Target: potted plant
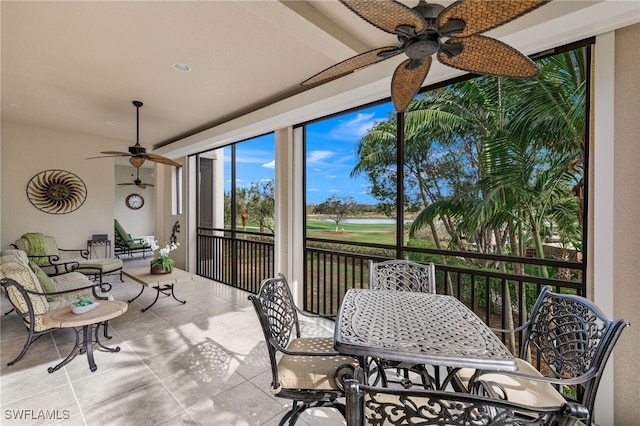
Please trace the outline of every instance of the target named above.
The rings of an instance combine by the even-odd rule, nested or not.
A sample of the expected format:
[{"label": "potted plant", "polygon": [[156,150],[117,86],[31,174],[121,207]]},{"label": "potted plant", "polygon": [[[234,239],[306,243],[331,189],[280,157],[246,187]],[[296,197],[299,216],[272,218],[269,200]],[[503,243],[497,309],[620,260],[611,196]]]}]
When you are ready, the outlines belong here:
[{"label": "potted plant", "polygon": [[173,270],[174,260],[169,256],[170,252],[178,248],[179,243],[173,243],[169,244],[162,248],[159,247],[157,241],[154,241],[151,246],[151,247],[154,252],[154,259],[150,262],[151,268],[150,272],[153,274],[160,274],[169,273]]}]

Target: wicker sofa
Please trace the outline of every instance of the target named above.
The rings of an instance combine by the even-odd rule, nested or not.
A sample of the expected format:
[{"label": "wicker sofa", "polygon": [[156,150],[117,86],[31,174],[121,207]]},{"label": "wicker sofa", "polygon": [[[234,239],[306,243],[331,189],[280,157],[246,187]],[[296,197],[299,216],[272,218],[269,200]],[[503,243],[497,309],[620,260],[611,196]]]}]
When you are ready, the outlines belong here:
[{"label": "wicker sofa", "polygon": [[43,324],[42,317],[50,310],[62,309],[79,300],[102,300],[113,299],[109,292],[111,286],[107,283],[95,283],[82,273],[72,272],[49,277],[29,259],[24,251],[15,249],[1,251],[0,262],[0,282],[5,293],[16,312],[23,320],[28,331],[27,341],[19,355],[7,365],[13,365],[25,355],[32,343],[42,335],[53,329]]}]

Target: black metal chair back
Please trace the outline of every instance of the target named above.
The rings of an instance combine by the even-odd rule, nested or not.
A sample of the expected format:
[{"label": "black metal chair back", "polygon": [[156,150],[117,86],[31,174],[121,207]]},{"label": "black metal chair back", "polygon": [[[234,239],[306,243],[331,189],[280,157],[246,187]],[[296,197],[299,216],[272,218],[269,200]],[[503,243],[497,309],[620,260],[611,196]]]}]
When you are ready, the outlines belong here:
[{"label": "black metal chair back", "polygon": [[369,274],[369,288],[375,289],[423,292],[436,294],[435,281],[435,268],[434,263],[422,264],[406,260],[387,260],[389,261],[377,262],[370,261]]},{"label": "black metal chair back", "polygon": [[553,293],[550,286],[546,286],[542,290],[535,304],[525,329],[519,355],[520,359],[526,359],[531,349],[536,349],[541,363],[541,371],[549,370],[557,378],[569,384],[575,383],[577,387],[577,397],[573,399],[579,402],[592,412],[597,391],[606,363],[622,331],[631,324],[621,319],[609,320],[596,305],[587,299],[576,295]]},{"label": "black metal chair back", "polygon": [[[376,290],[388,290],[422,292],[436,294],[435,279],[435,268],[434,263],[422,264],[407,260],[396,259],[380,262],[369,261],[369,288]],[[372,359],[371,362],[378,366],[374,369],[384,387],[389,383],[399,382],[393,379],[393,375],[388,375],[384,369],[396,369],[396,376],[399,376],[402,369],[402,377],[397,380],[404,386],[410,387],[414,384],[409,380],[410,372],[416,373],[420,378],[424,387],[431,387],[430,377],[423,365],[406,366],[398,369],[400,363],[388,360]]]},{"label": "black metal chair back", "polygon": [[[296,306],[286,279],[281,273],[276,277],[263,280],[258,293],[249,297],[256,311],[266,340],[272,372],[272,382],[271,386],[275,396],[293,400],[293,407],[281,420],[280,425],[294,425],[301,414],[309,407],[332,407],[338,409],[344,416],[344,405],[337,400],[345,395],[341,385],[345,375],[351,377],[357,361],[333,350],[333,337],[301,337],[301,331],[299,315],[303,315]],[[284,370],[286,378],[281,378],[279,370]]]},{"label": "black metal chair back", "polygon": [[[277,369],[277,360],[276,358],[277,346],[268,342],[275,342],[280,348],[286,348],[292,337],[299,338],[301,333],[297,310],[289,287],[285,277],[278,273],[278,277],[265,279],[261,284],[259,292],[254,296],[249,296],[257,312],[266,341],[273,370]],[[277,381],[277,375],[274,376],[275,385],[278,386]]]}]

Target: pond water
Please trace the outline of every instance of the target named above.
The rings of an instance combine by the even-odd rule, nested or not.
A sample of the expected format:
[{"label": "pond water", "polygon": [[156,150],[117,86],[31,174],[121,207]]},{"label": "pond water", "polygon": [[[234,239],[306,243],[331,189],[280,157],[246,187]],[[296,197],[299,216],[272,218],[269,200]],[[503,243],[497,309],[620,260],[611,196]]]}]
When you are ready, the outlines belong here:
[{"label": "pond water", "polygon": [[[395,224],[397,220],[393,219],[362,219],[354,218],[352,219],[344,219],[340,221],[340,223],[363,224]],[[331,222],[335,222],[330,219],[317,219],[320,221]],[[411,223],[413,220],[405,220],[404,223]]]}]

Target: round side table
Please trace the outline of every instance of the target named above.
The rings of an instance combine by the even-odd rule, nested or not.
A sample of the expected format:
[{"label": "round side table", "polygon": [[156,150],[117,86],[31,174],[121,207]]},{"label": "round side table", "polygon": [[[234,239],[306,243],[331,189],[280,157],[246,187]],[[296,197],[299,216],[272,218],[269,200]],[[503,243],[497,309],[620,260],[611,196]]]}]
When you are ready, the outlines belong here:
[{"label": "round side table", "polygon": [[105,337],[110,338],[106,333],[106,329],[108,321],[125,313],[128,308],[128,304],[122,301],[102,300],[98,300],[99,306],[90,311],[83,314],[74,314],[69,306],[58,310],[50,311],[43,316],[43,324],[50,327],[61,328],[71,328],[75,331],[76,337],[76,342],[74,347],[66,358],[54,367],[49,367],[47,372],[52,373],[68,363],[79,354],[86,353],[90,369],[93,373],[97,368],[93,354],[94,344],[110,352],[120,352],[120,347],[111,348],[103,345],[99,338],[98,332],[101,324],[105,329]]}]

